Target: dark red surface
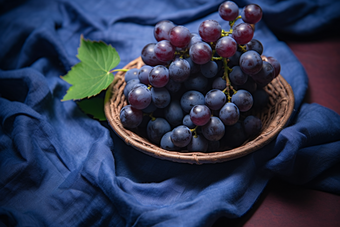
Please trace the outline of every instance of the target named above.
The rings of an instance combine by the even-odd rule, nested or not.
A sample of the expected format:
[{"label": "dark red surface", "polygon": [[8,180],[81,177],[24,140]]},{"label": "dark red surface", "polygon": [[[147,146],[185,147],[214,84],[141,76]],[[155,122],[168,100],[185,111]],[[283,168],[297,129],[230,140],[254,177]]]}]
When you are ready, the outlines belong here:
[{"label": "dark red surface", "polygon": [[[302,186],[292,185],[274,178],[268,185],[258,200],[251,209],[251,210],[242,217],[234,220],[221,219],[213,226],[234,226],[257,227],[317,227],[321,226],[332,227],[336,227],[340,226],[340,196],[325,192],[314,190]],[[303,42],[287,42],[288,45],[303,65],[309,78],[309,87],[305,99],[306,103],[318,103],[335,111],[340,115],[340,37],[336,37],[322,40]]]}]

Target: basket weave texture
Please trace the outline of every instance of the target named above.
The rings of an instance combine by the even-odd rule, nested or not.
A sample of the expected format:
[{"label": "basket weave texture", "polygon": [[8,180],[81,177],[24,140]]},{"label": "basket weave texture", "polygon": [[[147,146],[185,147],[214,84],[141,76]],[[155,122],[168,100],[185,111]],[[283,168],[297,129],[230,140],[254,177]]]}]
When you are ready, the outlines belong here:
[{"label": "basket weave texture", "polygon": [[[268,106],[259,112],[253,114],[260,118],[263,126],[260,134],[256,137],[246,141],[239,147],[229,150],[208,153],[196,152],[187,152],[168,151],[163,149],[147,140],[147,138],[142,137],[134,132],[123,127],[120,121],[120,111],[127,103],[123,91],[125,87],[126,83],[124,79],[125,72],[118,72],[113,82],[107,91],[105,101],[105,114],[109,123],[117,135],[123,139],[125,143],[132,146],[143,153],[162,159],[183,163],[197,164],[210,163],[217,163],[239,158],[255,151],[261,148],[273,140],[277,135],[286,125],[293,110],[294,104],[294,97],[293,92],[290,86],[281,75],[276,78],[264,88],[269,95],[269,102]],[[139,57],[124,67],[126,69],[139,68],[144,65],[143,60]]]}]

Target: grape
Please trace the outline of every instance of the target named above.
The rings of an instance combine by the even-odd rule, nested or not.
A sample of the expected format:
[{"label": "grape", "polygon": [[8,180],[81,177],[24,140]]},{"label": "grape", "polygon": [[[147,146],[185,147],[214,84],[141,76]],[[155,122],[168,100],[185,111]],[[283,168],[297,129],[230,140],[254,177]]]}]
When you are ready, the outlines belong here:
[{"label": "grape", "polygon": [[181,83],[185,81],[189,78],[190,74],[190,65],[188,61],[184,59],[180,58],[176,58],[170,65],[169,68],[169,76],[173,81]]},{"label": "grape", "polygon": [[134,79],[138,79],[138,75],[139,71],[137,68],[133,68],[131,69],[125,73],[125,77],[124,78],[127,83],[128,81]]},{"label": "grape", "polygon": [[174,100],[170,102],[170,103],[165,109],[165,119],[169,122],[171,126],[177,126],[182,124],[182,120],[184,115],[180,104],[178,100]]},{"label": "grape", "polygon": [[123,92],[125,97],[126,97],[126,99],[128,98],[128,94],[134,86],[134,85],[139,84],[140,84],[140,80],[138,79],[133,79],[131,80],[130,80],[127,82]]},{"label": "grape", "polygon": [[200,65],[200,67],[202,75],[206,77],[207,78],[211,78],[217,75],[218,71],[218,66],[216,62],[214,61],[209,61],[209,62],[202,65]]},{"label": "grape", "polygon": [[190,30],[183,26],[174,26],[169,32],[169,39],[172,45],[176,47],[183,48],[185,48],[190,43],[191,39],[191,35]]},{"label": "grape", "polygon": [[169,31],[176,25],[172,22],[167,20],[165,20],[157,23],[154,28],[154,36],[157,41],[166,40],[170,40],[169,37]]},{"label": "grape", "polygon": [[208,123],[203,126],[202,127],[202,133],[205,138],[210,141],[217,141],[221,139],[224,135],[225,131],[225,127],[223,123],[220,119],[220,118],[213,116]]},{"label": "grape", "polygon": [[159,60],[156,56],[154,50],[156,44],[155,43],[151,43],[149,44],[148,44],[142,49],[141,56],[142,59],[145,64],[151,66],[161,65],[165,64],[165,63]]},{"label": "grape", "polygon": [[169,71],[165,66],[161,65],[156,65],[151,71],[148,78],[149,79],[149,83],[154,87],[160,88],[165,86],[168,83],[169,79]]},{"label": "grape", "polygon": [[202,38],[196,33],[191,33],[191,39],[189,44],[188,47],[189,49],[194,43],[201,42],[202,42]]},{"label": "grape", "polygon": [[127,105],[123,107],[120,112],[120,120],[122,124],[125,128],[134,128],[138,127],[141,123],[143,119],[143,113],[142,111],[135,108],[130,105]]},{"label": "grape", "polygon": [[227,125],[232,125],[236,123],[239,119],[240,115],[239,109],[234,103],[228,102],[221,108],[219,113],[219,117],[224,124]]},{"label": "grape", "polygon": [[232,69],[231,73],[229,74],[229,78],[231,82],[235,85],[242,85],[246,83],[248,79],[248,75],[242,72],[241,68],[238,66],[234,66]]},{"label": "grape", "polygon": [[239,61],[240,57],[242,54],[242,52],[238,51],[236,51],[236,52],[233,56],[229,57],[228,66],[232,68],[232,67],[237,66],[239,65]]},{"label": "grape", "polygon": [[190,47],[189,52],[190,57],[193,62],[197,64],[204,64],[210,61],[212,57],[212,50],[208,43],[202,42],[197,42]]},{"label": "grape", "polygon": [[188,151],[193,152],[206,152],[208,149],[208,142],[204,136],[200,135],[196,135],[198,136],[192,136],[192,138],[190,142],[187,146]]},{"label": "grape", "polygon": [[146,85],[149,85],[149,81],[148,77],[150,73],[153,68],[153,67],[147,65],[143,65],[140,69],[138,74],[138,78],[140,81],[140,83],[142,83]]},{"label": "grape", "polygon": [[269,101],[269,97],[268,93],[265,90],[261,89],[257,89],[253,94],[253,108],[257,109],[261,109],[267,106],[267,105]]},{"label": "grape", "polygon": [[215,78],[212,84],[212,88],[214,89],[223,90],[226,88],[226,80],[221,77],[217,77],[216,80]]},{"label": "grape", "polygon": [[145,113],[152,113],[157,110],[157,108],[152,101],[151,102],[151,103],[145,108],[141,110]]},{"label": "grape", "polygon": [[140,110],[145,108],[150,104],[151,100],[151,92],[146,85],[142,84],[139,86],[134,86],[128,94],[128,101],[133,108],[140,109]]},{"label": "grape", "polygon": [[249,75],[253,75],[258,73],[262,68],[262,65],[263,61],[261,57],[256,51],[252,50],[251,50],[242,54],[239,60],[239,65],[242,71],[247,74]]},{"label": "grape", "polygon": [[223,138],[220,141],[223,143],[222,146],[225,149],[230,149],[238,147],[244,143],[246,141],[247,137],[243,127],[242,123],[238,122],[233,125],[229,126],[226,126],[225,134]]},{"label": "grape", "polygon": [[215,89],[213,89],[206,93],[205,98],[205,105],[206,105],[212,110],[219,110],[226,102],[226,96],[221,90]]},{"label": "grape", "polygon": [[157,108],[164,108],[169,105],[169,104],[171,100],[171,96],[168,90],[165,88],[164,87],[160,88],[152,87],[151,89],[151,93],[152,101]]},{"label": "grape", "polygon": [[237,45],[236,41],[232,38],[228,36],[227,36],[220,38],[217,42],[215,48],[218,55],[225,58],[228,58],[232,56],[236,53],[237,49]]},{"label": "grape", "polygon": [[188,91],[183,94],[180,101],[181,105],[182,108],[184,112],[189,113],[193,106],[198,105],[202,105],[205,103],[205,99],[203,94],[201,92],[195,91],[191,90],[193,91]]},{"label": "grape", "polygon": [[257,89],[257,83],[254,81],[252,77],[248,76],[248,78],[245,84],[241,85],[234,85],[234,88],[237,90],[245,90],[251,93],[254,93]]},{"label": "grape", "polygon": [[172,131],[170,136],[171,140],[175,146],[179,147],[183,147],[187,146],[190,142],[192,138],[192,133],[190,129],[186,126],[182,125],[175,127]]},{"label": "grape", "polygon": [[247,23],[252,24],[254,24],[260,21],[262,17],[262,11],[261,7],[255,4],[249,4],[244,7],[241,12],[242,20]]},{"label": "grape", "polygon": [[246,44],[246,48],[247,52],[249,50],[253,50],[260,54],[260,56],[263,52],[263,46],[261,42],[256,39],[253,39]]},{"label": "grape", "polygon": [[275,71],[273,66],[268,62],[264,61],[262,65],[262,68],[258,74],[252,75],[252,77],[257,84],[261,87],[263,87],[265,86],[272,81],[275,76]]},{"label": "grape", "polygon": [[245,129],[245,133],[250,137],[255,136],[259,134],[262,128],[262,121],[258,118],[252,115],[250,115],[246,117],[243,123],[244,129]]},{"label": "grape", "polygon": [[268,62],[274,67],[275,71],[275,77],[277,77],[279,75],[281,68],[279,61],[273,57],[267,57],[266,60]]},{"label": "grape", "polygon": [[147,134],[147,135],[150,141],[156,144],[160,144],[161,139],[165,133],[171,131],[171,127],[169,123],[163,118],[157,118],[154,120],[150,120],[148,124],[147,125],[147,130],[146,128]]},{"label": "grape", "polygon": [[183,124],[184,125],[191,129],[195,128],[197,126],[191,121],[190,116],[188,113],[187,115],[185,115],[182,122]]},{"label": "grape", "polygon": [[189,63],[190,67],[190,72],[191,74],[198,73],[200,70],[199,65],[198,65],[192,61],[190,57],[184,59]]},{"label": "grape", "polygon": [[232,35],[232,37],[238,44],[243,45],[249,42],[253,38],[254,32],[253,28],[248,24],[246,23],[241,23],[237,25],[233,28]]},{"label": "grape", "polygon": [[175,49],[170,42],[171,41],[166,40],[162,40],[155,45],[154,50],[155,56],[161,61],[165,62],[169,61],[173,59],[175,55]]},{"label": "grape", "polygon": [[231,1],[227,1],[223,3],[219,6],[218,12],[221,18],[226,21],[232,21],[236,19],[236,18],[239,14],[239,9],[236,3],[235,3]]},{"label": "grape", "polygon": [[174,81],[170,78],[168,83],[166,84],[165,88],[167,88],[169,92],[175,93],[179,91],[181,89],[182,85],[183,84]]},{"label": "grape", "polygon": [[199,34],[202,39],[203,40],[207,42],[214,42],[218,40],[220,38],[222,29],[220,25],[217,21],[213,20],[204,20],[199,26]]},{"label": "grape", "polygon": [[239,90],[233,95],[232,96],[231,101],[238,107],[241,112],[243,112],[247,111],[252,107],[253,103],[253,99],[252,94],[245,90]]},{"label": "grape", "polygon": [[180,149],[179,147],[175,146],[171,140],[171,134],[172,132],[170,131],[166,133],[165,133],[161,139],[160,143],[160,147],[166,150],[173,151],[179,151]]},{"label": "grape", "polygon": [[193,123],[198,126],[202,126],[206,124],[210,120],[211,116],[211,112],[209,108],[205,105],[196,105],[191,109],[190,114],[190,118]]},{"label": "grape", "polygon": [[191,75],[184,83],[185,88],[188,90],[196,90],[203,93],[207,90],[208,84],[208,78],[207,78],[200,73],[196,73],[196,74]]}]

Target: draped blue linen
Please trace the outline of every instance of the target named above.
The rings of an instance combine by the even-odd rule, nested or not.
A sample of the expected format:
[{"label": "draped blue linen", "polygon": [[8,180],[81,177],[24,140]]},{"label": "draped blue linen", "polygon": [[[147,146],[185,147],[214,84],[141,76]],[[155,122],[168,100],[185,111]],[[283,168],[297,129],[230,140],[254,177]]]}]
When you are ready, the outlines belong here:
[{"label": "draped blue linen", "polygon": [[282,34],[298,36],[322,33],[327,35],[339,20],[340,1],[309,1],[305,0],[279,1],[236,1],[241,8],[248,3],[258,3],[264,10],[263,20],[256,25],[255,37],[264,44],[264,55],[276,57],[281,63],[281,74],[292,86],[295,97],[295,108],[289,126],[284,129],[272,143],[257,151],[239,159],[217,164],[191,165],[157,159],[142,153],[126,145],[112,130],[108,123],[91,119],[80,110],[74,101],[61,101],[70,85],[60,78],[79,61],[76,56],[82,33],[86,39],[101,40],[115,47],[122,59],[117,68],[121,68],[140,55],[140,51],[147,43],[154,42],[153,27],[160,20],[167,19],[187,27],[193,32],[197,32],[198,26],[204,19],[215,19],[225,28],[229,25],[218,16],[217,9],[222,0],[173,0],[169,1],[147,0],[126,0],[122,1],[96,0],[27,0],[0,1],[0,204],[0,224],[7,226],[211,226],[219,217],[238,218],[249,210],[266,186],[267,182],[274,177],[280,177],[286,181],[333,193],[340,194],[340,116],[333,111],[319,105],[302,103],[308,84],[308,78],[302,66],[286,44],[278,40],[272,31]]}]

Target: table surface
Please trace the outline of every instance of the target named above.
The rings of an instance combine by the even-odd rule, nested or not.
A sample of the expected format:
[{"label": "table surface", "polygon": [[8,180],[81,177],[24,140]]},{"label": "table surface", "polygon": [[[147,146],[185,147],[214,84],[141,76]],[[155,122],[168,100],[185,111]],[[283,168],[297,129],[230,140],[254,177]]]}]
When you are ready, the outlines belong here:
[{"label": "table surface", "polygon": [[[340,226],[340,195],[319,191],[296,185],[289,184],[278,179],[272,179],[254,206],[243,217],[233,220],[228,220],[224,218],[219,219],[214,225],[214,227],[223,226],[236,226],[255,227],[259,226],[292,227],[309,227],[324,226],[331,227]],[[317,103],[331,109],[340,114],[340,36],[336,37],[330,37],[326,39],[300,42],[294,41],[285,41],[302,64],[306,71],[309,78],[309,85],[306,96],[304,101],[308,103]]]}]

